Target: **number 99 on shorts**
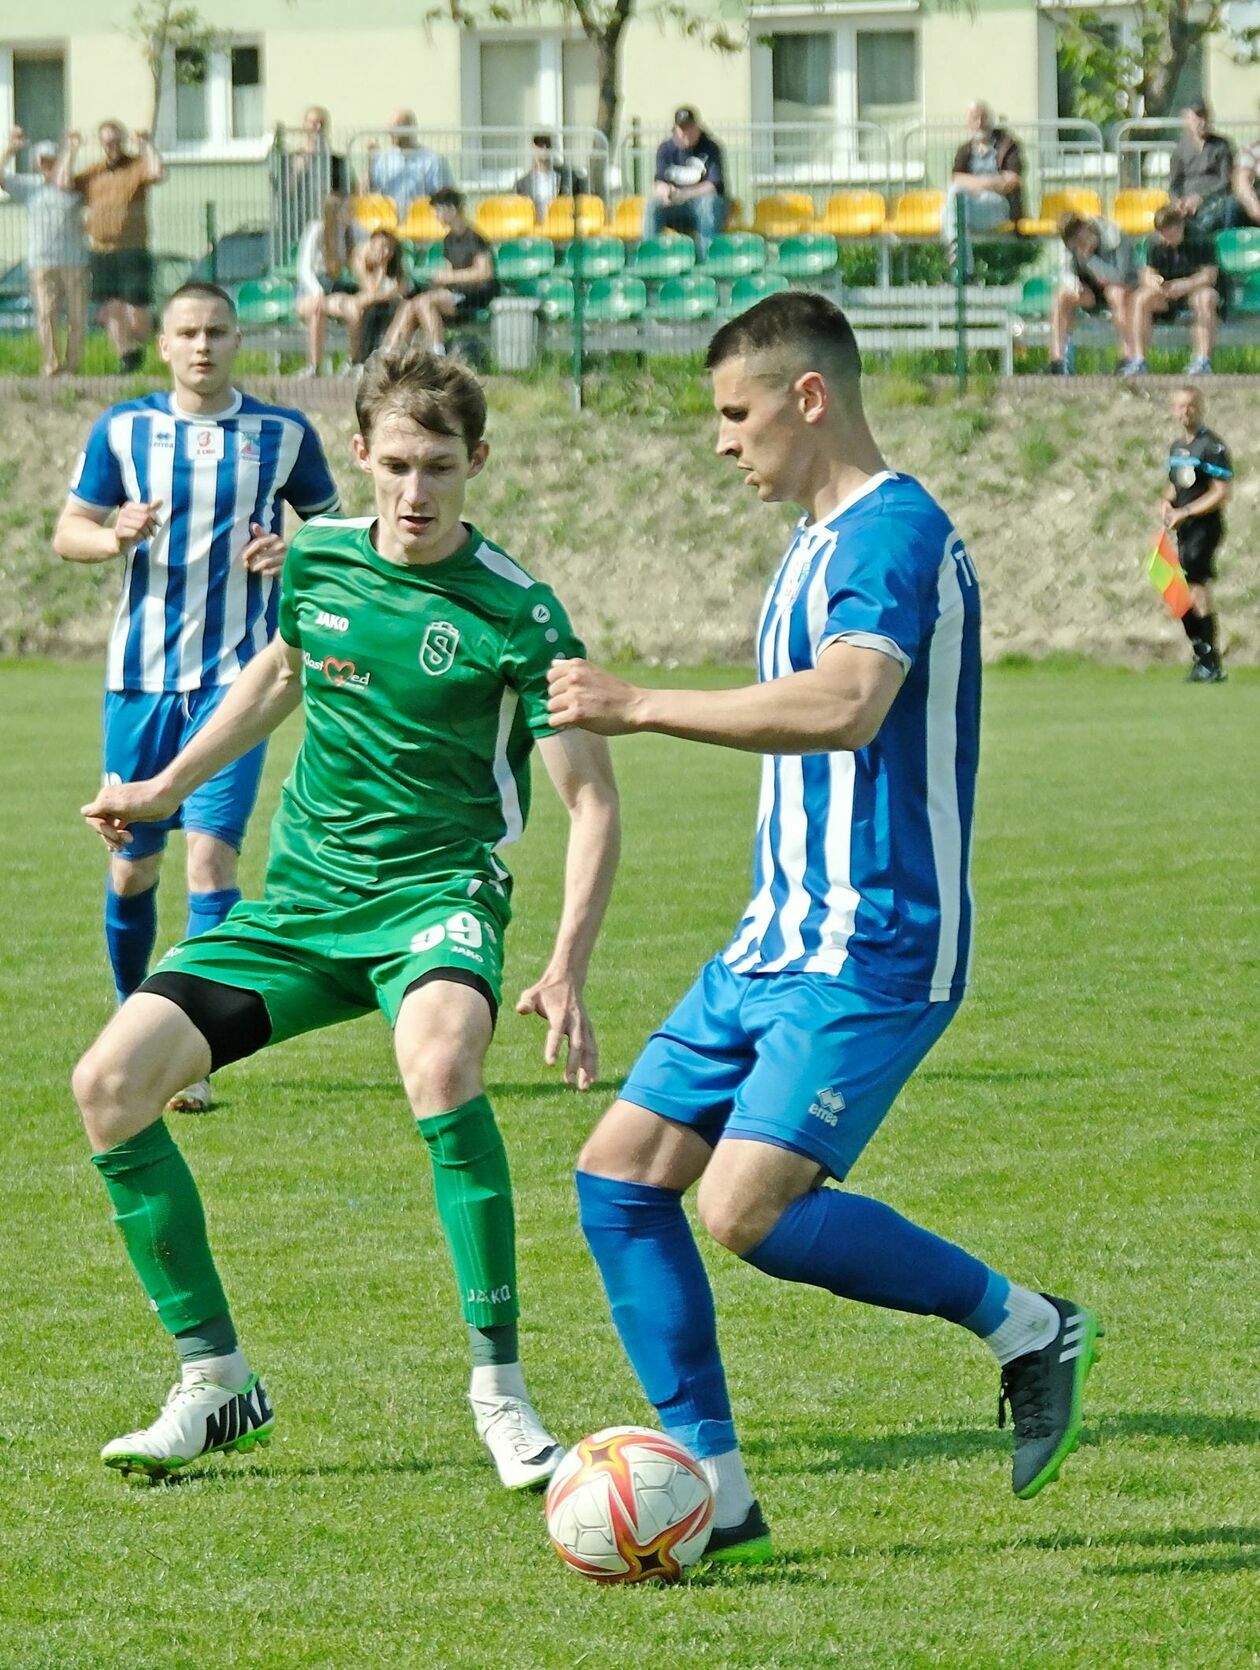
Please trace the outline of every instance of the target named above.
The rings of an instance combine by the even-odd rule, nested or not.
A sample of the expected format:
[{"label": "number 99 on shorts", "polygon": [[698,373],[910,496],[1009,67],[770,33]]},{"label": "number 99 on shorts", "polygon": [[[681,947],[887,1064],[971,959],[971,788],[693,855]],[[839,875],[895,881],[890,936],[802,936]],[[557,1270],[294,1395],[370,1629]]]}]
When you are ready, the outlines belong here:
[{"label": "number 99 on shorts", "polygon": [[445,941],[449,941],[451,945],[469,951],[478,951],[483,944],[484,934],[483,924],[477,917],[466,911],[456,913],[441,923],[434,924],[414,935],[411,939],[409,949],[413,954],[421,954],[434,949]]}]

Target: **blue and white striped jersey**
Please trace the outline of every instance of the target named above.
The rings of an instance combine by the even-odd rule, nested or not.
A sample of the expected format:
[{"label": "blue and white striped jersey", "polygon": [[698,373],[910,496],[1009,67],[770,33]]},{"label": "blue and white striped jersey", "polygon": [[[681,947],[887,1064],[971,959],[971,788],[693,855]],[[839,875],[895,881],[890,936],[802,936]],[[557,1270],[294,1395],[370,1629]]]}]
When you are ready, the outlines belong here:
[{"label": "blue and white striped jersey", "polygon": [[788,970],[837,976],[848,986],[938,1002],[962,996],[969,970],[972,920],[969,867],[980,711],[980,599],[971,559],[943,510],[918,482],[887,471],[872,478],[820,524],[800,523],[766,598],[757,634],[760,682],[813,668],[826,647],[841,639],[891,654],[906,668],[905,681],[874,741],[854,752],[764,758],[754,857],[753,898],[723,958],[738,973],[763,974]]},{"label": "blue and white striped jersey", "polygon": [[237,392],[228,411],[212,417],[182,412],[170,393],[156,393],[109,408],[94,425],[70,486],[71,498],[98,510],[128,503],[162,501],[157,532],[126,555],[119,603],[109,637],[105,681],[107,690],[182,691],[227,683],[275,635],[278,600],[276,581],[247,571],[240,559],[253,522],[276,534],[283,530],[283,499],[304,517],[338,508],[338,493],[315,430],[300,412],[267,404]]}]

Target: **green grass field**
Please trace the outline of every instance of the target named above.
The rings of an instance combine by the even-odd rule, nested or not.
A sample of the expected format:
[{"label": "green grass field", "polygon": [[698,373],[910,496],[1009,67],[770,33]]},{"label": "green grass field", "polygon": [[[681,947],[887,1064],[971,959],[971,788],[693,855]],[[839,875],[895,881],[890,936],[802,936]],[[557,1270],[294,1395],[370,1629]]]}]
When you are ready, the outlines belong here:
[{"label": "green grass field", "polygon": [[[711,1258],[737,1417],[781,1558],[756,1572],[707,1574],[674,1591],[604,1590],[565,1573],[545,1545],[538,1501],[502,1495],[466,1418],[463,1338],[420,1147],[395,1079],[384,1025],[371,1020],[299,1041],[223,1074],[214,1116],[179,1122],[244,1339],[278,1405],[276,1443],[154,1491],[129,1490],[97,1463],[100,1442],[151,1416],[172,1377],[170,1354],[125,1263],[67,1093],[71,1063],[110,1009],[99,923],[102,856],[74,816],[97,778],[97,668],[32,663],[3,668],[5,1117],[0,1125],[0,1664],[11,1667],[614,1667],[1241,1666],[1260,1654],[1256,1258],[1257,1048],[1260,677],[1243,673],[1223,688],[1185,688],[1175,671],[999,668],[989,674],[976,874],[980,935],[974,995],[859,1166],[852,1181],[1026,1280],[1090,1302],[1108,1324],[1080,1451],[1040,1499],[1020,1504],[1009,1492],[1009,1436],[995,1430],[997,1375],[986,1351],[961,1331],[776,1285],[726,1255]],[[570,1440],[600,1425],[650,1419],[621,1356],[575,1222],[569,1169],[579,1141],[646,1034],[733,925],[746,888],[755,762],[655,738],[619,744],[627,854],[589,997],[602,1034],[604,1085],[585,1098],[563,1090],[540,1061],[541,1033],[507,1012],[489,1062],[491,1083],[514,1162],[521,1230],[527,1362],[538,1404]],[[520,885],[508,980],[515,991],[544,959],[555,903],[562,820],[541,782],[535,822],[515,861]],[[164,885],[164,933],[179,933],[181,888],[174,870]],[[258,883],[266,824],[258,820],[248,849],[247,884]],[[295,740],[273,748],[268,803]]]}]

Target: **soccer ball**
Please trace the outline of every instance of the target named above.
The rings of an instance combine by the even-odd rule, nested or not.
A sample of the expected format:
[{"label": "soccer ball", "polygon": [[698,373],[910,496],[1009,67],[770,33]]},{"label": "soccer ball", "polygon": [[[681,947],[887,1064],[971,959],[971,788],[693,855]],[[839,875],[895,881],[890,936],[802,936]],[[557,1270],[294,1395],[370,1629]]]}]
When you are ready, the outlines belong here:
[{"label": "soccer ball", "polygon": [[714,1496],[696,1458],[686,1448],[660,1432],[638,1427],[607,1428],[581,1440],[562,1460],[548,1487],[545,1510],[547,1527],[553,1546],[569,1568],[602,1582],[676,1581],[698,1560],[709,1540]]}]

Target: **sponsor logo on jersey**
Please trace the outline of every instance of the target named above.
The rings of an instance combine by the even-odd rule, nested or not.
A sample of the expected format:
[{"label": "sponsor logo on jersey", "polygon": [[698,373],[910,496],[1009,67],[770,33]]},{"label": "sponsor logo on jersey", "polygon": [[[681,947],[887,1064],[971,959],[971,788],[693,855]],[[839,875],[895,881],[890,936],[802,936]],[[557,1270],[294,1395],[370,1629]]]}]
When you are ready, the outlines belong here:
[{"label": "sponsor logo on jersey", "polygon": [[222,429],[217,425],[210,427],[195,427],[190,430],[188,446],[189,456],[194,459],[222,460],[225,455],[225,437]]},{"label": "sponsor logo on jersey", "polygon": [[420,665],[427,674],[438,676],[448,671],[453,664],[460,636],[457,626],[445,621],[435,621],[428,626],[422,639],[419,654]]},{"label": "sponsor logo on jersey", "polygon": [[371,672],[360,672],[354,662],[333,657],[318,658],[303,650],[303,662],[308,671],[321,674],[336,687],[366,688],[370,685]]},{"label": "sponsor logo on jersey", "polygon": [[331,613],[323,609],[316,609],[315,624],[337,632],[347,632],[350,623],[348,617]]},{"label": "sponsor logo on jersey", "polygon": [[822,1088],[816,1094],[816,1098],[809,1108],[809,1113],[833,1127],[838,1124],[838,1117],[846,1105],[842,1093],[830,1088]]}]

